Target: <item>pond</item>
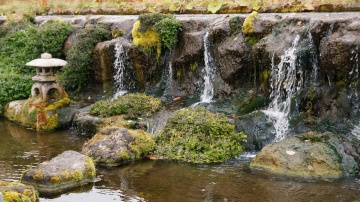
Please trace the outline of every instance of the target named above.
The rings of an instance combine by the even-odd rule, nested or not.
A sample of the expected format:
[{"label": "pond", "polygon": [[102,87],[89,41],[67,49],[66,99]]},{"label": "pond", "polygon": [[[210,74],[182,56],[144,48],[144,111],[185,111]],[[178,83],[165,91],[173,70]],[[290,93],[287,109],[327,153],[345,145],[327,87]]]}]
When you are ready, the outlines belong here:
[{"label": "pond", "polygon": [[[146,160],[120,167],[108,168],[98,167],[97,174],[100,180],[94,183],[72,190],[61,195],[47,197],[41,196],[40,201],[97,201],[154,201],[158,202],[167,201],[349,201],[358,202],[360,198],[360,177],[346,178],[334,181],[327,179],[318,180],[281,177],[277,175],[252,170],[248,167],[249,159],[245,155],[221,164],[209,164],[201,165],[177,162]],[[67,150],[80,151],[83,144],[87,138],[77,134],[73,130],[50,132],[38,132],[24,128],[5,120],[0,120],[0,180],[19,181],[24,170],[31,168],[42,162],[50,159]]]}]

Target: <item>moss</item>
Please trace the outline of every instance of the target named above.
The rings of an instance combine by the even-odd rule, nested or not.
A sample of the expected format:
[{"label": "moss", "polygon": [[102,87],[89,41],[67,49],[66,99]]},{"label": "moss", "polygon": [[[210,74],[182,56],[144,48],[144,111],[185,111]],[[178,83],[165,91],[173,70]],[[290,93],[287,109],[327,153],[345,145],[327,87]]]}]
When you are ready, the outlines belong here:
[{"label": "moss", "polygon": [[260,73],[259,78],[260,76],[260,88],[264,91],[268,90],[269,88],[268,83],[269,85],[269,77],[271,73],[271,70],[264,70]]},{"label": "moss", "polygon": [[222,162],[238,155],[242,152],[241,142],[245,140],[246,135],[242,133],[235,133],[234,126],[229,123],[223,114],[214,114],[208,111],[203,107],[193,109],[183,109],[176,111],[172,117],[168,119],[163,129],[155,136],[156,148],[155,153],[169,159],[175,159],[190,162],[199,163]]},{"label": "moss", "polygon": [[2,192],[4,199],[4,201],[7,202],[16,202],[20,201],[25,202],[29,202],[33,201],[28,197],[23,195],[22,194],[15,191],[4,191]]},{"label": "moss", "polygon": [[242,30],[243,34],[247,35],[248,34],[252,34],[254,31],[254,23],[256,19],[256,17],[258,13],[255,11],[253,11],[244,21],[242,28]]},{"label": "moss", "polygon": [[43,180],[43,172],[45,171],[41,170],[37,170],[35,173],[34,171],[33,178],[36,182],[37,181]]},{"label": "moss", "polygon": [[135,156],[135,159],[139,158],[140,156],[148,154],[149,152],[154,150],[155,146],[154,140],[152,139],[150,134],[142,130],[129,130],[130,135],[134,138],[134,141],[128,145],[131,150],[131,154],[132,152]]},{"label": "moss", "polygon": [[240,19],[237,15],[237,17],[234,17],[229,20],[229,24],[231,31],[233,35],[238,35],[236,34],[240,33],[240,29],[241,25],[240,26],[241,21],[240,23]]},{"label": "moss", "polygon": [[161,108],[162,106],[160,99],[145,95],[145,94],[138,93],[136,94],[127,94],[123,96],[118,97],[117,99],[105,101],[100,101],[96,103],[90,107],[90,114],[93,115],[104,117],[116,116],[119,115],[124,114],[126,118],[130,119],[134,119],[140,116],[151,116],[155,112]]},{"label": "moss", "polygon": [[123,33],[121,29],[114,29],[112,32],[112,37],[113,39],[123,36]]},{"label": "moss", "polygon": [[133,44],[136,46],[141,47],[145,50],[149,52],[150,51],[153,49],[155,49],[157,54],[157,59],[160,57],[161,53],[161,41],[160,37],[157,33],[153,28],[149,28],[144,32],[140,32],[139,29],[140,25],[140,21],[139,20],[135,22],[132,30]]},{"label": "moss", "polygon": [[45,111],[54,111],[59,108],[66,106],[69,104],[70,104],[71,100],[69,99],[67,95],[65,96],[61,99],[55,102],[51,103],[47,106],[45,107]]},{"label": "moss", "polygon": [[198,64],[199,63],[195,62],[191,64],[190,67],[191,71],[194,71],[192,72],[196,71],[197,67],[198,69]]},{"label": "moss", "polygon": [[95,176],[96,171],[95,166],[93,161],[90,157],[86,159],[85,162],[85,177],[87,178],[91,178]]},{"label": "moss", "polygon": [[50,178],[50,183],[54,185],[58,185],[62,183],[62,180],[60,176],[54,176]]},{"label": "moss", "polygon": [[82,171],[76,171],[71,173],[71,177],[72,181],[81,181],[84,177]]}]

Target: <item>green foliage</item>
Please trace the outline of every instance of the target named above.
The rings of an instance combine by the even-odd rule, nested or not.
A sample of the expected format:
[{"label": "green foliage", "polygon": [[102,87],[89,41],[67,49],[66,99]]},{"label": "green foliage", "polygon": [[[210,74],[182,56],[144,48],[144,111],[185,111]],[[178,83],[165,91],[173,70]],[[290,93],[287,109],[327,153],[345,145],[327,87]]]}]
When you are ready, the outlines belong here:
[{"label": "green foliage", "polygon": [[238,155],[242,152],[243,148],[240,143],[245,140],[246,135],[242,133],[235,133],[234,126],[229,123],[223,114],[214,114],[201,107],[202,108],[190,109],[182,109],[175,112],[173,117],[169,118],[161,132],[155,136],[155,140],[157,147],[155,153],[158,155],[171,159],[175,159],[190,162],[199,163],[222,162]]},{"label": "green foliage", "polygon": [[92,56],[92,52],[95,45],[100,42],[106,40],[111,39],[112,35],[111,30],[105,25],[99,24],[95,24],[86,27],[78,34],[75,40],[73,47],[69,51],[67,57],[68,64],[63,69],[60,75],[60,80],[64,87],[70,90],[80,91],[84,89],[89,83],[91,81],[90,74],[93,61]]},{"label": "green foliage", "polygon": [[[153,42],[149,44],[144,41],[141,43],[134,43],[138,40],[135,38],[141,37],[142,34],[148,35],[150,34],[157,34],[160,38],[162,47],[167,49],[172,50],[177,41],[178,32],[181,30],[181,24],[173,15],[157,13],[152,13],[150,14],[143,14],[139,16],[139,20],[140,24],[136,30],[133,31],[134,44],[137,45],[137,44],[142,45],[146,48],[146,46],[153,46],[158,45]],[[157,39],[153,35],[150,39]],[[152,33],[151,30],[155,30],[157,33]],[[143,36],[144,40],[150,40],[145,38]],[[137,33],[137,31],[140,32],[141,33]],[[135,25],[134,28],[136,29]]]},{"label": "green foliage", "polygon": [[11,73],[9,74],[0,74],[0,116],[2,111],[1,109],[3,104],[13,100],[23,99],[29,97],[30,93],[30,90],[33,83],[31,80],[31,76],[30,76]]},{"label": "green foliage", "polygon": [[145,32],[149,29],[154,27],[156,23],[161,21],[162,20],[166,18],[173,18],[173,16],[169,14],[155,13],[151,13],[149,14],[143,14],[139,16],[138,20],[139,20],[141,25],[140,26],[138,29],[138,31],[143,33]]},{"label": "green foliage", "polygon": [[151,116],[155,112],[161,108],[161,101],[157,98],[138,93],[139,94],[128,94],[119,97],[114,100],[108,100],[96,102],[95,104],[90,107],[90,114],[102,117],[107,117],[125,114],[128,119],[136,118],[143,115],[147,116]]},{"label": "green foliage", "polygon": [[170,50],[174,47],[177,41],[178,37],[177,38],[178,32],[180,29],[181,31],[181,26],[180,22],[173,17],[171,18],[166,18],[161,20],[154,25],[155,30],[156,30],[159,35],[161,39],[161,42],[163,46]]},{"label": "green foliage", "polygon": [[216,0],[218,1],[209,2],[207,9],[208,10],[212,13],[214,14],[215,13],[222,7],[223,2],[220,0]]},{"label": "green foliage", "polygon": [[[70,24],[57,21],[54,22],[48,22],[38,26],[27,23],[19,24],[9,27],[10,26],[5,27],[0,33],[0,109],[7,102],[14,100],[27,98],[29,96],[31,87],[33,83],[31,76],[35,75],[35,68],[25,67],[26,63],[40,56],[44,52],[50,53],[55,57],[62,57],[62,50],[64,42],[73,30]],[[1,115],[2,110],[0,110],[0,115]]]}]

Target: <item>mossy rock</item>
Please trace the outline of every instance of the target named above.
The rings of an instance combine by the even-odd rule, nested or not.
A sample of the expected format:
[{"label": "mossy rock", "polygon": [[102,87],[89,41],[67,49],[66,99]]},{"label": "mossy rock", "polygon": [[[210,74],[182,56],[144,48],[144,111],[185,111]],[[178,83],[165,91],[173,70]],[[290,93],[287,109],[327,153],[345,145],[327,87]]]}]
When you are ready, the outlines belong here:
[{"label": "mossy rock", "polygon": [[252,168],[264,170],[280,174],[308,178],[312,177],[325,178],[339,178],[344,176],[355,175],[359,172],[359,156],[356,143],[345,140],[339,136],[328,132],[323,133],[309,132],[291,137],[276,143],[270,144],[264,147],[256,157],[252,160],[250,165]]},{"label": "mossy rock", "polygon": [[160,99],[140,93],[134,94],[127,94],[123,96],[119,96],[119,97],[113,100],[100,101],[91,106],[89,110],[91,115],[103,117],[107,117],[121,115],[125,115],[126,118],[131,119],[135,119],[141,116],[151,116],[155,112],[159,110],[162,106]]},{"label": "mossy rock", "polygon": [[108,166],[115,166],[142,159],[150,152],[154,149],[154,141],[151,137],[150,134],[142,130],[132,130],[123,128],[115,127],[105,127],[91,139],[83,145],[82,153],[92,157],[97,164]]},{"label": "mossy rock", "polygon": [[33,185],[40,193],[49,194],[56,193],[60,193],[71,188],[83,185],[94,181],[96,171],[93,160],[89,157],[74,151],[66,151],[47,162],[43,162],[36,167],[25,172],[21,179],[22,183],[29,184]]},{"label": "mossy rock", "polygon": [[19,182],[10,182],[0,181],[0,191],[2,195],[4,202],[16,202],[20,201],[35,202],[39,201],[39,195],[37,191],[35,190],[33,186],[26,185]]},{"label": "mossy rock", "polygon": [[197,163],[201,163],[222,162],[241,154],[243,148],[241,144],[247,136],[243,133],[236,133],[234,130],[234,126],[229,123],[223,114],[214,114],[208,111],[203,106],[195,109],[183,109],[176,111],[172,117],[168,119],[165,126],[155,137],[157,147],[155,152],[156,154],[165,158]]}]

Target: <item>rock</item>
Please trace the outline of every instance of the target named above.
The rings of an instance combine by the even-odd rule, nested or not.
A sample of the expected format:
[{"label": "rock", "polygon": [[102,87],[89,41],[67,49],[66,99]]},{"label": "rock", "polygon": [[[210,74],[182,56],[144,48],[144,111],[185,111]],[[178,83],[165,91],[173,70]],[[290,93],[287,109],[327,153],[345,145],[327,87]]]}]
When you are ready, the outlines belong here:
[{"label": "rock", "polygon": [[357,65],[359,65],[360,45],[360,39],[359,35],[360,31],[359,25],[355,22],[345,22],[343,23],[339,23],[340,28],[335,29],[333,33],[326,37],[322,39],[319,47],[320,53],[320,68],[327,74],[329,78],[331,83],[344,82],[342,83],[348,84],[352,81],[357,81],[357,76],[355,73],[351,74],[349,73],[354,71]]},{"label": "rock", "polygon": [[0,202],[7,202],[20,201],[37,202],[39,199],[37,192],[33,187],[34,186],[27,185],[17,182],[10,182],[0,181]]},{"label": "rock", "polygon": [[[115,50],[115,45],[118,43],[122,45],[124,49],[126,55],[129,55],[131,44],[129,41],[121,37],[108,41],[98,43],[95,47],[93,52],[94,66],[93,64],[95,83],[99,83],[103,86],[103,90],[108,91],[110,90],[114,83],[114,78],[115,72],[114,68],[115,56],[116,51]],[[129,65],[127,65],[127,70],[126,68],[125,72],[128,76],[132,71]],[[124,63],[128,64],[128,61],[124,61]],[[127,83],[131,83],[131,81],[127,81]]]},{"label": "rock", "polygon": [[339,177],[355,175],[359,173],[359,156],[360,152],[359,147],[359,143],[352,142],[339,136],[329,132],[322,133],[308,132],[285,139],[279,142],[270,144],[264,147],[256,157],[251,161],[250,168],[260,169],[280,174],[303,177],[341,178]]},{"label": "rock", "polygon": [[50,193],[59,193],[67,189],[83,185],[94,181],[96,171],[93,160],[89,157],[74,151],[66,151],[54,158],[49,161],[41,163],[37,167],[25,172],[21,179],[23,183],[32,185],[41,193],[49,194]]},{"label": "rock", "polygon": [[219,72],[222,79],[233,86],[240,84],[244,84],[250,81],[251,77],[251,72],[253,68],[252,61],[252,55],[251,48],[246,42],[244,37],[242,33],[235,34],[231,33],[230,27],[228,21],[223,21],[222,24],[213,27],[212,32],[212,36],[216,42],[212,45],[215,47],[214,52],[214,58],[216,62],[216,67]]},{"label": "rock", "polygon": [[78,132],[84,135],[91,136],[91,137],[95,135],[99,126],[103,121],[103,119],[95,116],[91,116],[89,112],[89,107],[85,107],[77,111],[74,117],[73,124]]},{"label": "rock", "polygon": [[93,158],[96,163],[107,166],[114,166],[141,159],[151,151],[154,149],[154,142],[150,135],[146,132],[142,130],[132,130],[123,128],[115,127],[107,127],[98,132],[94,137],[84,144],[82,151],[85,154]]},{"label": "rock", "polygon": [[274,127],[272,122],[268,118],[262,111],[256,111],[249,114],[238,117],[235,122],[236,127],[236,131],[243,131],[247,136],[247,141],[244,143],[247,150],[255,151],[254,150],[258,151],[262,149],[265,145],[270,144],[274,140],[276,136]]}]

